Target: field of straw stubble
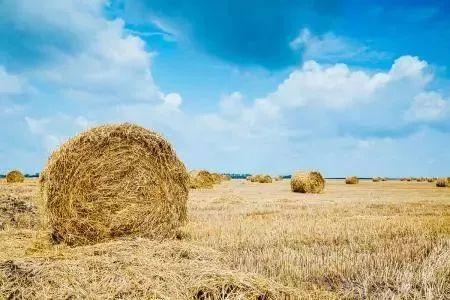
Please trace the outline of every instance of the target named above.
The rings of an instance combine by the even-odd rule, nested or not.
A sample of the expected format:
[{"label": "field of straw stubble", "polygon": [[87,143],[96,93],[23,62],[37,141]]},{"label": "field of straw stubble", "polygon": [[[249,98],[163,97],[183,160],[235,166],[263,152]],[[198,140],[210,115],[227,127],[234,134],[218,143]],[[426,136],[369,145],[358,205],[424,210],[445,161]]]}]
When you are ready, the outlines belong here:
[{"label": "field of straw stubble", "polygon": [[88,298],[209,299],[444,299],[450,299],[450,188],[436,188],[435,183],[389,181],[376,183],[363,180],[354,185],[346,185],[344,180],[327,180],[324,192],[320,194],[300,194],[291,192],[288,180],[265,184],[239,180],[226,181],[210,189],[191,190],[188,203],[188,223],[180,232],[177,239],[160,241],[141,238],[124,238],[89,246],[70,247],[63,244],[52,245],[45,230],[40,229],[40,214],[36,197],[38,186],[36,181],[26,179],[24,183],[12,184],[0,183],[0,298]]}]

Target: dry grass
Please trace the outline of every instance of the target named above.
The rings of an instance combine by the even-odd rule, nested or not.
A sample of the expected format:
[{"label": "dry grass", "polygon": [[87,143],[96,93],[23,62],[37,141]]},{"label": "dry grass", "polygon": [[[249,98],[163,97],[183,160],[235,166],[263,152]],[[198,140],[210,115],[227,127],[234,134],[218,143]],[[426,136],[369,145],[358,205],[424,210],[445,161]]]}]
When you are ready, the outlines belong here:
[{"label": "dry grass", "polygon": [[[188,222],[177,240],[154,241],[143,238],[122,238],[90,246],[72,247],[49,244],[48,233],[32,227],[9,227],[0,231],[0,298],[71,298],[131,299],[136,298],[162,299],[284,299],[448,299],[450,294],[450,188],[436,188],[435,183],[387,181],[375,184],[366,179],[350,188],[342,181],[328,180],[323,194],[291,193],[288,181],[281,181],[268,185],[245,184],[244,180],[231,180],[209,189],[191,191],[188,203]],[[32,203],[36,199],[27,197],[38,190],[36,183],[28,181],[13,186],[0,183],[1,194]]]},{"label": "dry grass", "polygon": [[175,236],[178,229],[186,220],[186,204],[188,196],[188,175],[184,165],[177,157],[170,144],[160,135],[139,126],[125,123],[116,125],[105,125],[94,128],[80,134],[65,143],[51,155],[40,177],[42,205],[52,231],[52,236],[58,241],[64,240],[67,244],[90,244],[124,235],[163,236]]}]

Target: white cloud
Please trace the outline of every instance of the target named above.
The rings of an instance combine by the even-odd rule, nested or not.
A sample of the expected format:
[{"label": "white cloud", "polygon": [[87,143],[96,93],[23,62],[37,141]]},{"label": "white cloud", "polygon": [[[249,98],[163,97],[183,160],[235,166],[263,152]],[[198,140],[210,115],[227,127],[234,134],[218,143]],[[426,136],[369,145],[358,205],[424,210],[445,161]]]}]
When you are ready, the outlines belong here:
[{"label": "white cloud", "polygon": [[405,116],[406,120],[417,121],[422,121],[426,122],[431,121],[438,121],[450,117],[450,101],[443,99],[442,95],[436,92],[423,92],[416,96],[410,108],[406,111]]},{"label": "white cloud", "polygon": [[243,95],[239,92],[233,92],[233,93],[226,95],[223,96],[220,101],[219,104],[220,109],[223,114],[233,116],[241,113],[242,109],[244,108],[243,99]]},{"label": "white cloud", "polygon": [[48,154],[58,146],[75,134],[94,125],[94,122],[88,120],[82,116],[73,117],[65,114],[58,114],[54,116],[42,118],[35,118],[26,116],[25,119],[27,126],[31,133],[41,138],[42,144]]},{"label": "white cloud", "polygon": [[182,97],[177,93],[170,93],[166,95],[165,94],[164,99],[165,103],[171,108],[175,109],[179,109],[182,103]]},{"label": "white cloud", "polygon": [[2,96],[11,96],[20,94],[24,92],[25,84],[24,80],[18,76],[10,74],[6,71],[4,67],[0,65],[0,100]]},{"label": "white cloud", "polygon": [[[395,101],[396,96],[392,93],[390,99],[385,99],[386,94],[397,87],[405,84],[414,84],[416,88],[423,89],[430,79],[430,75],[426,71],[427,64],[416,57],[404,56],[396,60],[389,71],[372,74],[358,70],[351,70],[346,64],[322,65],[314,61],[308,61],[300,68],[293,71],[286,80],[279,85],[276,91],[268,95],[265,100],[274,106],[285,107],[297,107],[314,106],[331,109],[339,109],[355,105],[360,105],[372,102]],[[396,90],[397,95],[405,92]]]},{"label": "white cloud", "polygon": [[369,49],[369,48],[351,40],[337,36],[331,32],[326,33],[320,36],[315,35],[307,28],[303,28],[295,39],[290,42],[290,47],[294,50],[302,51],[303,60],[335,61],[344,59],[360,60],[370,60],[377,59],[375,60],[385,59],[387,55],[384,53],[374,51]]}]

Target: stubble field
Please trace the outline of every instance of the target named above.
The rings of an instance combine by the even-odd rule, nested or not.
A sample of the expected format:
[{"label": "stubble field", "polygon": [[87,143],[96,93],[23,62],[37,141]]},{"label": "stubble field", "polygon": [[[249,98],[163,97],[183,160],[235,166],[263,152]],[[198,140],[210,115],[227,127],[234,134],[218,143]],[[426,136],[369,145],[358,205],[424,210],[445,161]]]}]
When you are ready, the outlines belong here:
[{"label": "stubble field", "polygon": [[376,183],[363,180],[357,185],[346,185],[343,180],[327,180],[324,192],[318,195],[291,193],[288,180],[265,184],[237,180],[227,181],[210,189],[190,190],[188,206],[189,222],[179,233],[178,239],[157,241],[140,238],[127,238],[90,246],[72,247],[51,244],[48,231],[42,228],[37,196],[38,186],[36,181],[29,180],[21,184],[7,185],[3,180],[0,184],[0,298],[81,298],[218,299],[415,299],[450,299],[450,188],[436,188],[435,183],[389,181]]}]

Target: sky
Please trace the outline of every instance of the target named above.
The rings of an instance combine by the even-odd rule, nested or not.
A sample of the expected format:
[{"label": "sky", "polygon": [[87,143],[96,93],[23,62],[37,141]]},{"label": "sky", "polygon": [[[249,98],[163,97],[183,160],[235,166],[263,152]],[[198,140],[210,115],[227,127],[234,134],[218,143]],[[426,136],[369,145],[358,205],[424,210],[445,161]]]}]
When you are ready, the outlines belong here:
[{"label": "sky", "polygon": [[279,0],[275,1],[141,0],[0,0],[0,174],[16,168],[28,173],[40,172],[52,151],[82,130],[104,123],[132,122],[161,133],[172,143],[178,155],[190,170],[203,168],[218,172],[288,174],[296,170],[320,170],[326,177],[356,176],[450,176],[450,32],[450,1],[351,1]]}]

